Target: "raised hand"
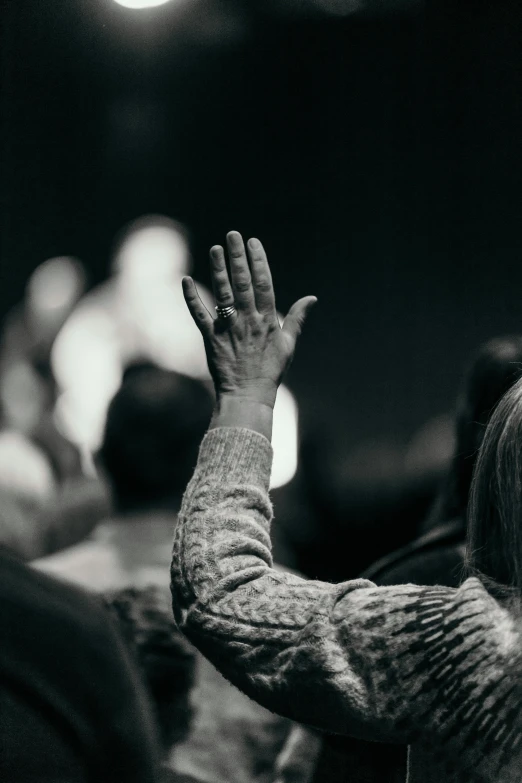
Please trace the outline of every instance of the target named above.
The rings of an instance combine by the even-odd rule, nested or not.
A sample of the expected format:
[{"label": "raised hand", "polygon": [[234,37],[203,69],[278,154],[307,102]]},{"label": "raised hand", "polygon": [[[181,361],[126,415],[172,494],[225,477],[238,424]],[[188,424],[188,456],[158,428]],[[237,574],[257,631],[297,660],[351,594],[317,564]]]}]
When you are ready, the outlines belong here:
[{"label": "raised hand", "polygon": [[227,235],[228,269],[223,247],[216,245],[210,251],[212,285],[218,311],[228,308],[221,317],[213,318],[200,299],[194,281],[189,277],[183,278],[183,289],[188,308],[203,337],[210,372],[213,378],[218,400],[225,395],[232,395],[274,406],[278,386],[286,369],[292,360],[297,340],[309,309],[317,301],[315,296],[303,297],[292,305],[281,328],[278,320],[271,274],[264,248],[258,239],[249,239],[246,249],[240,233],[232,231]]}]

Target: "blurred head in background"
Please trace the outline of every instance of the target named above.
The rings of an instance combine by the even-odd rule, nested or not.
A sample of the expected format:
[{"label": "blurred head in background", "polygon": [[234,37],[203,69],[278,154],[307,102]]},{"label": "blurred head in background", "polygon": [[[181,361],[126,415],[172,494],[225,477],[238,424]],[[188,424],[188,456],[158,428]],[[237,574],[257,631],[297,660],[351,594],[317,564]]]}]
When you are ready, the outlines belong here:
[{"label": "blurred head in background", "polygon": [[35,335],[41,340],[53,340],[61,327],[85,291],[87,279],[84,267],[78,259],[67,256],[62,256],[49,259],[37,267],[30,277],[26,286],[25,305],[26,316],[29,326]]},{"label": "blurred head in background", "polygon": [[1,354],[0,394],[4,424],[26,434],[32,433],[39,424],[43,416],[52,409],[55,399],[55,384],[50,359],[52,346],[58,333],[85,291],[86,275],[83,265],[75,258],[64,256],[49,259],[37,267],[27,281],[24,298],[8,315],[3,326]]},{"label": "blurred head in background", "polygon": [[133,289],[145,285],[171,284],[190,271],[190,260],[187,231],[181,223],[163,215],[147,215],[134,220],[124,228],[117,241],[113,264],[113,271],[125,284]]},{"label": "blurred head in background", "polygon": [[164,370],[149,364],[136,364],[126,371],[122,385],[109,406],[102,446],[98,456],[111,487],[116,510],[122,514],[163,509],[177,511],[183,493],[195,467],[200,443],[209,425],[213,404],[211,394],[203,383],[171,371]]},{"label": "blurred head in background", "polygon": [[522,336],[508,336],[493,339],[482,345],[472,358],[465,373],[457,404],[455,420],[455,446],[454,453],[442,494],[431,517],[432,522],[461,518],[464,526],[474,466],[487,424],[493,411],[503,396],[522,376]]}]

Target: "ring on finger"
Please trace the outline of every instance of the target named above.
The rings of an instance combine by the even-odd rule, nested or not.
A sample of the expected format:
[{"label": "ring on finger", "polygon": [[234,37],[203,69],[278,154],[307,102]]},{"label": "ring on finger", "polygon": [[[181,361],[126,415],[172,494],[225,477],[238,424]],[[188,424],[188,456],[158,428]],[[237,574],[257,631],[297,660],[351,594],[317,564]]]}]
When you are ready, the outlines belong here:
[{"label": "ring on finger", "polygon": [[228,320],[233,314],[237,312],[236,308],[233,304],[225,307],[217,306],[215,307],[217,318],[221,320]]}]

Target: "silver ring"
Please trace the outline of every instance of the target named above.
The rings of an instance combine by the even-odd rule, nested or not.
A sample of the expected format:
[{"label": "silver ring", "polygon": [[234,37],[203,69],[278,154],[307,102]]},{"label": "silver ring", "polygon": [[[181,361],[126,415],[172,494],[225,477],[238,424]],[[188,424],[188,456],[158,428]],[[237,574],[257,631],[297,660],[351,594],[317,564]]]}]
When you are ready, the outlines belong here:
[{"label": "silver ring", "polygon": [[237,312],[234,305],[224,307],[216,306],[215,308],[218,319],[226,320],[230,318],[233,314]]}]

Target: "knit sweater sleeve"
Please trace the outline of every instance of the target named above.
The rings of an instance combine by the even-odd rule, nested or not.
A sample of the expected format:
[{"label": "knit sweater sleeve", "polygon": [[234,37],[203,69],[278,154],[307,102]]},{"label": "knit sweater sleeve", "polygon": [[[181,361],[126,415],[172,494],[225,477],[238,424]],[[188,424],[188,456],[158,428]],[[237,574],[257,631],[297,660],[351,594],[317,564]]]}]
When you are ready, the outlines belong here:
[{"label": "knit sweater sleeve", "polygon": [[173,606],[177,622],[191,640],[231,682],[269,709],[320,729],[375,740],[405,742],[428,740],[434,732],[451,737],[465,723],[469,736],[478,737],[478,727],[496,737],[505,721],[512,699],[521,699],[514,684],[519,637],[512,617],[487,594],[478,580],[470,579],[459,589],[413,586],[377,587],[366,579],[334,584],[306,580],[273,569],[269,529],[272,513],[268,493],[272,446],[260,435],[250,430],[224,428],[211,430],[203,441],[196,470],[185,494],[175,536],[172,567]]}]

